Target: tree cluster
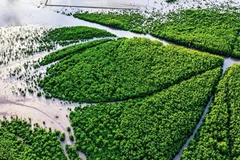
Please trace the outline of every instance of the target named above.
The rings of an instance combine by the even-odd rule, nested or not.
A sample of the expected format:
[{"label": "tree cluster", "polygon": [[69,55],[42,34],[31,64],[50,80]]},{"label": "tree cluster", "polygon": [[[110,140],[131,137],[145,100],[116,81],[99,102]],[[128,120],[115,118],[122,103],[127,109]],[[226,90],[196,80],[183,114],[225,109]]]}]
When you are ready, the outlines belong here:
[{"label": "tree cluster", "polygon": [[106,103],[84,107],[85,108],[77,107],[70,115],[72,126],[73,126],[76,139],[76,145],[77,149],[82,151],[86,154],[88,159],[122,159],[128,160],[151,159],[159,160],[160,159],[172,159],[181,148],[192,132],[200,118],[205,107],[214,91],[215,85],[217,84],[222,72],[220,67],[193,77],[190,79],[172,86],[167,89],[144,98],[139,98],[116,103]]},{"label": "tree cluster", "polygon": [[24,159],[28,160],[33,159],[39,160],[58,159],[62,160],[67,159],[62,148],[59,140],[54,132],[49,131],[49,132],[44,129],[40,128],[37,124],[34,126],[33,131],[31,124],[23,120],[18,119],[14,119],[11,121],[1,121],[0,133],[1,141],[0,140],[1,146],[0,148],[1,160],[4,155],[8,159],[17,159],[21,160]]},{"label": "tree cluster", "polygon": [[240,104],[239,98],[240,92],[240,84],[239,80],[240,76],[240,65],[234,65],[226,72],[224,76],[221,80],[217,87],[216,96],[215,94],[214,100],[211,105],[208,113],[199,131],[194,139],[190,143],[189,147],[184,150],[182,158],[183,160],[196,159],[202,160],[209,159],[224,159],[235,160],[239,159],[240,155],[239,149],[240,147],[240,143],[239,139],[240,133],[239,126],[240,128],[240,116],[239,118]]},{"label": "tree cluster", "polygon": [[65,58],[59,62],[47,69],[47,75],[40,82],[40,86],[47,92],[51,94],[51,96],[65,100],[79,102],[109,102],[129,99],[139,97],[145,97],[172,85],[178,83],[195,75],[203,72],[207,70],[222,66],[223,62],[222,58],[204,53],[199,52],[172,45],[163,46],[162,43],[143,38],[135,38],[131,39],[120,39],[101,44],[86,50],[80,54],[74,54],[73,56]]},{"label": "tree cluster", "polygon": [[74,45],[70,47],[65,48],[51,53],[44,57],[44,58],[40,63],[40,65],[46,65],[56,61],[61,60],[61,59],[70,57],[75,54],[79,54],[85,50],[92,47],[99,45],[107,42],[112,40],[110,39],[100,39],[102,40],[98,40],[90,41],[85,43]]},{"label": "tree cluster", "polygon": [[49,51],[58,45],[65,46],[70,44],[77,43],[81,41],[90,39],[94,38],[111,37],[116,37],[115,35],[111,33],[104,30],[99,29],[85,26],[75,26],[71,27],[64,27],[52,29],[50,31],[46,32],[45,36],[41,39],[39,41],[41,44],[38,49],[39,51],[43,51],[47,50]]},{"label": "tree cluster", "polygon": [[87,12],[79,13],[74,14],[74,17],[92,22],[98,23],[103,25],[119,29],[133,31],[131,32],[142,33],[147,33],[147,30],[143,26],[146,19],[144,16],[139,13],[135,12],[128,12],[127,11],[120,13],[116,12],[104,13],[91,13]]},{"label": "tree cluster", "polygon": [[157,13],[145,18],[142,14],[133,12],[113,13],[90,13],[86,12],[82,13],[76,13],[74,17],[93,22],[119,29],[146,34],[147,32],[156,37],[165,39],[178,44],[208,52],[219,55],[236,57],[239,58],[240,56],[240,42],[239,38],[240,24],[240,16],[238,12],[232,11],[222,11],[219,9],[213,8],[207,9],[196,10],[191,9],[183,10],[179,12],[171,12],[166,15]]},{"label": "tree cluster", "polygon": [[75,146],[66,145],[66,150],[68,154],[70,160],[81,160],[81,158],[80,158],[76,148]]},{"label": "tree cluster", "polygon": [[150,33],[154,36],[162,38],[179,44],[205,51],[212,53],[221,55],[228,56],[240,57],[239,52],[234,52],[234,46],[238,47],[239,51],[239,41],[237,46],[236,41],[240,28],[240,21],[239,14],[234,12],[222,12],[216,9],[193,10],[189,9],[190,10],[184,10],[177,13],[172,12],[167,15],[164,19],[159,19],[153,22],[151,30],[150,28]]}]

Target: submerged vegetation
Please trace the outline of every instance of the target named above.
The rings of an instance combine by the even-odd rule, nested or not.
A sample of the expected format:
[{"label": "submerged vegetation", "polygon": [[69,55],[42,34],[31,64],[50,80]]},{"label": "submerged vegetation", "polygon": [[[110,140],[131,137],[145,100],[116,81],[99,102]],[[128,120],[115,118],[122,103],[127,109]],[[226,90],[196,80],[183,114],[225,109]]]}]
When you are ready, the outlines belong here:
[{"label": "submerged vegetation", "polygon": [[205,160],[206,159],[230,159],[234,160],[239,159],[240,155],[239,149],[240,147],[239,139],[240,133],[239,126],[240,128],[240,120],[239,116],[240,104],[239,98],[240,92],[240,84],[239,80],[240,76],[240,65],[234,65],[227,71],[217,87],[216,96],[215,94],[214,100],[210,107],[209,112],[206,116],[204,121],[199,131],[194,139],[190,142],[190,146],[184,150],[183,154],[182,159],[186,160],[193,159]]},{"label": "submerged vegetation", "polygon": [[10,62],[12,62],[26,58],[36,53],[44,51],[49,51],[55,49],[59,46],[65,46],[70,44],[77,43],[91,39],[95,38],[112,37],[116,36],[104,30],[88,27],[81,26],[71,27],[65,27],[50,29],[46,27],[26,26],[16,27],[0,28],[0,35],[1,39],[0,41],[1,45],[0,60],[0,65],[6,65]]},{"label": "submerged vegetation", "polygon": [[5,27],[0,27],[0,66],[9,64],[9,63],[23,59],[27,57],[32,54],[33,50],[37,50],[39,46],[40,46],[39,41],[44,34],[44,33],[48,31],[49,30],[45,27],[27,26],[20,26],[16,27],[9,27],[3,28]]},{"label": "submerged vegetation", "polygon": [[217,68],[204,73],[182,82],[162,91],[147,97],[110,104],[102,104],[90,106],[82,108],[80,107],[75,109],[75,112],[71,112],[70,116],[76,139],[76,147],[86,153],[88,159],[127,159],[131,160],[146,159],[168,159],[172,159],[192,133],[192,131],[199,120],[204,109],[212,93],[217,82],[221,75],[221,69]]},{"label": "submerged vegetation", "polygon": [[[89,102],[98,104],[76,107],[69,115],[73,129],[65,126],[66,133],[40,128],[38,124],[32,125],[24,120],[16,119],[1,121],[0,132],[0,159],[62,159],[78,160],[82,150],[86,155],[88,159],[117,159],[131,160],[146,159],[163,159],[170,160],[176,155],[190,136],[199,121],[210,98],[214,95],[213,101],[201,127],[195,137],[184,151],[181,159],[239,159],[240,155],[239,147],[240,143],[239,119],[240,102],[238,98],[240,94],[240,65],[235,65],[227,70],[219,83],[222,74],[223,58],[209,53],[240,58],[240,22],[239,13],[233,11],[223,12],[217,9],[211,9],[195,10],[189,9],[180,12],[163,15],[146,17],[136,12],[107,13],[75,13],[74,17],[86,20],[115,28],[140,33],[149,34],[187,47],[209,52],[201,52],[174,45],[163,45],[162,43],[144,38],[120,38],[104,30],[82,26],[45,29],[33,36],[38,31],[30,32],[25,36],[19,35],[14,36],[18,42],[19,50],[11,47],[0,55],[0,65],[19,59],[40,51],[47,51],[72,44],[77,44],[53,52],[44,57],[32,62],[28,61],[21,67],[6,69],[10,74],[9,80],[26,80],[25,89],[16,85],[10,89],[17,89],[16,95],[42,97],[47,99],[54,98],[75,102]],[[30,47],[22,48],[28,41]],[[55,119],[60,119],[60,114],[55,114]],[[0,43],[4,46],[9,39]],[[165,0],[170,3],[176,0]],[[45,127],[46,121],[41,122]],[[0,33],[3,37],[5,32]],[[97,40],[93,38],[102,38]],[[67,144],[76,144],[73,146]],[[6,56],[8,52],[10,56]]]},{"label": "submerged vegetation", "polygon": [[[159,42],[150,40],[143,38],[135,38],[131,39],[121,39],[115,40],[92,47],[82,52],[77,53],[64,59],[47,69],[47,74],[40,83],[40,86],[47,92],[51,94],[51,96],[65,100],[79,102],[106,102],[124,100],[137,97],[144,97],[158,91],[180,82],[202,72],[221,66],[223,63],[223,59],[217,56],[215,56],[171,45],[163,46],[163,44]],[[66,49],[58,52],[65,54]]]}]

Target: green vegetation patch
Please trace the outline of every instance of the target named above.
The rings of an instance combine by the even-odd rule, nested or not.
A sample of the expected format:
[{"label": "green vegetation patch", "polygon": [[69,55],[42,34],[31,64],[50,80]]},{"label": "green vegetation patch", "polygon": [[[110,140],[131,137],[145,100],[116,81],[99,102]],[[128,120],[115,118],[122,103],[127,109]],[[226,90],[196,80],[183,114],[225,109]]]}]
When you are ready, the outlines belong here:
[{"label": "green vegetation patch", "polygon": [[183,45],[188,47],[197,49],[215,54],[226,56],[230,56],[240,58],[240,42],[239,38],[240,24],[240,14],[230,9],[228,12],[224,11],[224,12],[219,9],[213,8],[215,9],[211,9],[193,10],[194,9],[183,10],[177,13],[172,12],[167,15],[156,14],[155,16],[146,17],[139,13],[132,12],[114,13],[78,13],[74,14],[74,17],[97,23],[115,28],[141,33],[146,33],[150,32],[150,34],[156,37],[165,39],[175,43]]},{"label": "green vegetation patch", "polygon": [[84,43],[76,45],[59,50],[51,53],[44,57],[44,58],[40,63],[40,65],[46,65],[56,61],[60,60],[64,58],[67,58],[77,53],[79,54],[85,50],[98,45],[112,40],[110,39],[100,39],[102,40],[97,40],[91,41]]},{"label": "green vegetation patch", "polygon": [[240,129],[239,131],[240,123],[240,102],[239,98],[240,94],[240,65],[233,65],[227,72],[222,79],[217,87],[217,91],[213,101],[210,107],[209,112],[205,118],[203,123],[199,131],[194,139],[190,143],[189,147],[184,150],[183,155],[181,159],[190,159],[194,160],[197,159],[201,160],[212,159],[231,159],[235,160],[240,158],[240,150],[239,152],[240,144],[239,138],[240,136]]},{"label": "green vegetation patch", "polygon": [[19,140],[14,134],[12,134],[3,128],[0,128],[0,150],[1,160],[7,160],[11,159],[18,160],[27,159],[25,160],[32,159],[36,158],[36,157],[33,152],[31,148],[32,147],[30,147],[22,142],[20,138]]},{"label": "green vegetation patch", "polygon": [[150,31],[152,35],[158,37],[166,39],[170,41],[190,47],[217,54],[221,55],[228,56],[240,57],[240,52],[233,52],[234,46],[238,46],[237,50],[240,50],[239,45],[235,45],[238,34],[240,30],[240,19],[238,13],[228,12],[220,12],[219,10],[209,9],[203,10],[184,10],[179,13],[171,13],[167,15],[167,17],[158,20],[154,22]]},{"label": "green vegetation patch", "polygon": [[235,57],[239,58],[240,56],[240,36],[239,34],[234,45],[234,49],[232,53],[232,56]]},{"label": "green vegetation patch", "polygon": [[77,150],[75,146],[66,145],[66,150],[68,154],[69,159],[72,160],[81,160],[81,158],[80,158]]},{"label": "green vegetation patch", "polygon": [[92,22],[98,23],[103,25],[119,29],[133,31],[131,32],[143,33],[147,33],[143,26],[145,22],[146,18],[142,15],[139,13],[132,12],[114,13],[91,13],[86,12],[82,13],[78,13],[74,14],[74,17]]},{"label": "green vegetation patch", "polygon": [[40,82],[40,86],[54,97],[66,100],[80,102],[104,102],[124,100],[137,97],[144,97],[187,79],[195,75],[217,67],[222,66],[224,60],[220,57],[211,55],[179,47],[172,45],[163,46],[162,43],[143,38],[135,38],[131,39],[120,39],[101,44],[95,47],[90,48],[79,54],[75,54],[71,57],[62,60],[47,70],[47,76]]},{"label": "green vegetation patch", "polygon": [[85,153],[88,159],[127,159],[131,160],[148,159],[168,159],[172,159],[192,133],[203,112],[206,105],[222,72],[221,68],[217,68],[196,76],[195,76],[188,80],[182,82],[173,86],[168,89],[150,96],[133,100],[110,104],[100,104],[83,108],[77,107],[74,112],[71,112],[70,116],[76,139],[76,147]]},{"label": "green vegetation patch", "polygon": [[25,121],[17,119],[15,119],[10,122],[8,121],[2,121],[0,129],[0,145],[1,143],[0,151],[1,159],[6,160],[10,159],[23,160],[28,160],[33,159],[38,160],[59,159],[63,160],[67,159],[62,148],[59,140],[54,132],[48,132],[44,129],[35,126],[33,131],[31,125]]},{"label": "green vegetation patch", "polygon": [[41,40],[40,39],[41,45],[39,48],[40,51],[53,49],[56,44],[58,44],[62,46],[65,46],[74,43],[78,43],[79,41],[86,40],[94,38],[111,37],[115,37],[115,35],[111,33],[104,30],[94,28],[83,26],[75,26],[71,27],[65,27],[57,28],[53,29],[46,33],[46,34]]}]

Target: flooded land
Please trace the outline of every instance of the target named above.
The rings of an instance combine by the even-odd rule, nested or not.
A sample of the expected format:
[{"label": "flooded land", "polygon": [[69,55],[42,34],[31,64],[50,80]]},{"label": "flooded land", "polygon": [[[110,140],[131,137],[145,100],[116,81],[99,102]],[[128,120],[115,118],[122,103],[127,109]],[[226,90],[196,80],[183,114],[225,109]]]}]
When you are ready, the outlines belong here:
[{"label": "flooded land", "polygon": [[[166,45],[174,43],[153,36],[149,34],[133,33],[133,32],[116,29],[78,19],[71,16],[67,16],[66,13],[74,13],[78,11],[87,11],[91,12],[100,11],[100,12],[119,11],[118,9],[123,9],[138,10],[138,12],[149,15],[153,12],[159,12],[163,14],[183,9],[215,7],[223,5],[239,6],[240,2],[236,0],[230,3],[228,0],[208,0],[204,1],[196,0],[178,0],[174,3],[167,3],[163,0],[158,1],[150,0],[130,0],[126,1],[120,0],[85,0],[81,1],[71,0],[1,0],[0,3],[0,119],[11,119],[11,117],[16,117],[27,120],[30,118],[33,123],[37,123],[42,127],[47,129],[58,130],[66,134],[66,140],[62,145],[64,149],[64,144],[69,144],[74,145],[75,143],[68,138],[70,134],[67,130],[71,125],[69,114],[76,107],[80,105],[83,107],[91,103],[79,103],[60,100],[57,98],[52,98],[48,99],[43,96],[37,96],[38,92],[45,93],[40,87],[36,87],[32,93],[26,91],[27,86],[27,80],[32,77],[33,80],[37,81],[37,75],[46,75],[46,68],[51,66],[52,64],[45,66],[33,67],[37,62],[41,60],[47,55],[52,52],[67,47],[58,45],[52,50],[47,51],[35,52],[41,44],[39,40],[50,30],[55,28],[73,26],[86,26],[104,30],[116,35],[117,39],[122,37],[129,38],[137,37],[146,38],[161,42]],[[183,149],[188,146],[190,140],[194,137],[202,123],[212,101],[212,97],[203,114],[192,135],[186,142],[182,149],[174,159],[176,160],[180,159]],[[235,63],[240,63],[240,59],[229,57],[224,57],[224,63],[222,67],[224,72]],[[86,159],[84,153],[79,152],[82,159]],[[30,53],[27,54],[28,51],[34,51]],[[26,70],[26,64],[28,67]],[[93,39],[88,39],[88,41]]]}]

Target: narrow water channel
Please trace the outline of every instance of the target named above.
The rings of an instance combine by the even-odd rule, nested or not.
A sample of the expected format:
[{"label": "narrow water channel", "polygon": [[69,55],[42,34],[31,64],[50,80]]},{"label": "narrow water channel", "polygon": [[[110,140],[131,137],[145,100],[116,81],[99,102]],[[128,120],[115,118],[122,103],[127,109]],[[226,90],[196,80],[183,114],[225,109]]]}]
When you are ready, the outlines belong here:
[{"label": "narrow water channel", "polygon": [[[34,3],[27,0],[16,1],[4,0],[0,0],[0,27],[12,26],[33,25],[31,24],[42,26],[60,27],[61,26],[87,26],[106,30],[120,37],[125,37],[129,38],[136,37],[143,37],[148,38],[152,40],[156,40],[160,41],[164,44],[169,44],[169,42],[153,37],[149,35],[138,34],[127,31],[125,31],[114,29],[97,24],[80,20],[54,12],[53,10],[39,6],[39,3]],[[11,115],[12,113],[16,114],[20,114],[20,117],[26,118],[30,115],[36,115],[37,121],[42,121],[45,117],[49,117],[45,121],[53,128],[59,129],[65,132],[65,128],[70,125],[70,124],[66,117],[65,117],[68,112],[67,109],[69,107],[73,109],[78,104],[74,104],[62,105],[61,101],[57,100],[53,101],[47,100],[43,98],[38,98],[28,94],[26,98],[20,98],[12,95],[11,90],[11,85],[16,81],[0,77],[0,85],[1,92],[0,95],[4,99],[9,100],[7,101],[1,102],[1,97],[0,98],[0,113],[5,113]],[[175,160],[180,160],[183,151],[189,144],[189,143],[194,137],[202,123],[208,111],[210,105],[212,101],[212,96],[209,102],[206,107],[203,113],[201,118],[193,132],[174,159]],[[223,71],[224,71],[235,63],[240,63],[240,60],[228,57],[224,57],[225,61],[224,60]],[[27,58],[17,62],[18,65],[22,65],[27,60],[36,60],[39,58],[44,57],[47,53],[43,54],[38,54],[34,56]],[[0,76],[2,71],[2,73],[8,72],[5,70],[15,67],[16,65],[11,64],[0,68]],[[26,106],[33,109],[33,105],[36,109],[35,111],[24,109],[20,106]],[[65,3],[65,1],[59,0],[52,0],[51,3]],[[81,157],[85,160],[86,158],[83,153],[79,152],[80,157]],[[60,115],[58,119],[55,118],[57,112],[59,116]],[[13,103],[7,103],[10,99]],[[38,109],[41,114],[39,116]]]},{"label": "narrow water channel", "polygon": [[192,134],[187,140],[179,152],[174,158],[173,160],[180,160],[181,158],[181,156],[183,152],[184,148],[187,148],[191,140],[193,139],[201,125],[202,125],[202,123],[208,111],[212,101],[213,97],[211,97],[206,107],[207,108],[205,108],[200,120],[194,130]]},{"label": "narrow water channel", "polygon": [[[190,142],[195,136],[197,132],[201,126],[206,115],[208,111],[212,101],[213,97],[214,96],[212,96],[209,101],[206,107],[207,108],[205,108],[200,120],[196,126],[191,136],[190,136],[182,147],[178,154],[175,156],[173,160],[180,160],[181,158],[182,152],[183,154],[184,149],[188,147]],[[240,64],[240,60],[235,58],[228,57],[224,57],[223,71],[223,75],[224,74],[227,68],[232,66],[235,62],[236,63]]]}]

